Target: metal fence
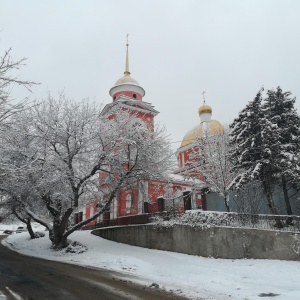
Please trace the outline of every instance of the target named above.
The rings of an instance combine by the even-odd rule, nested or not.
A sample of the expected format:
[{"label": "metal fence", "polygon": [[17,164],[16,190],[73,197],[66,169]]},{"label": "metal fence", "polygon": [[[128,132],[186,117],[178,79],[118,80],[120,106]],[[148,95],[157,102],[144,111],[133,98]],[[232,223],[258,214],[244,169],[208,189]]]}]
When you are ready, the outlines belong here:
[{"label": "metal fence", "polygon": [[276,215],[241,214],[237,213],[228,213],[195,211],[191,211],[191,212],[180,217],[182,220],[181,224],[188,224],[188,223],[201,226],[205,225],[216,226],[232,227],[241,228],[248,228],[266,230],[274,230],[294,232],[300,232],[300,216]]}]

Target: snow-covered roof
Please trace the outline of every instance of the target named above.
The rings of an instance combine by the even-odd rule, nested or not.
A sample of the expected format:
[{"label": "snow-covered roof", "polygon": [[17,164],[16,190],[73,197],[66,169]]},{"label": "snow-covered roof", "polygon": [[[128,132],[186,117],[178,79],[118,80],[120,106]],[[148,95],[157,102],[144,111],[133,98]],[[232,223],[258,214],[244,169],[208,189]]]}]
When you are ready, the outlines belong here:
[{"label": "snow-covered roof", "polygon": [[154,106],[150,103],[144,101],[138,100],[133,100],[132,98],[122,95],[120,95],[115,101],[111,103],[106,105],[103,109],[101,113],[101,115],[104,115],[108,113],[113,107],[117,107],[118,105],[129,106],[133,107],[137,110],[144,112],[150,113],[155,116],[159,113],[158,111],[154,109]]},{"label": "snow-covered roof", "polygon": [[206,186],[205,182],[202,181],[196,178],[188,178],[179,174],[177,174],[171,173],[173,174],[169,174],[169,177],[172,181],[183,182],[193,185],[195,185],[195,184],[199,186],[204,187]]}]

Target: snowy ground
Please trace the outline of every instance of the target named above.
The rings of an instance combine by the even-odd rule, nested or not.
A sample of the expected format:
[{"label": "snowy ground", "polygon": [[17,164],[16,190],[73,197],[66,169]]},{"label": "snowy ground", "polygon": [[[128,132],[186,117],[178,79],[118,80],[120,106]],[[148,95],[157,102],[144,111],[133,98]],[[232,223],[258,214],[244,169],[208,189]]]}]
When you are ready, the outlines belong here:
[{"label": "snowy ground", "polygon": [[80,254],[68,253],[51,250],[48,236],[30,241],[28,233],[12,234],[1,243],[23,254],[80,265],[98,267],[121,272],[126,276],[131,276],[129,280],[148,285],[156,283],[168,290],[172,290],[191,299],[206,299],[223,300],[227,299],[246,300],[258,299],[291,300],[300,299],[300,262],[268,260],[235,260],[213,259],[156,250],[145,249],[109,241],[93,235],[88,231],[77,231],[69,237],[87,246],[89,251]]}]

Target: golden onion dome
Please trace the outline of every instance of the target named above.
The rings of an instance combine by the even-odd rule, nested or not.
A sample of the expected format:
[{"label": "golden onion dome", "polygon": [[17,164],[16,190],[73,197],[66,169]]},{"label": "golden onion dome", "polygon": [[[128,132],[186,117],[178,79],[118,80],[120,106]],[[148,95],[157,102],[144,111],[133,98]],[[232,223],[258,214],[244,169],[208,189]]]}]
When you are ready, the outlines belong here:
[{"label": "golden onion dome", "polygon": [[203,113],[212,113],[212,108],[210,106],[203,104],[205,105],[201,106],[198,110],[199,115],[201,115]]},{"label": "golden onion dome", "polygon": [[186,134],[183,139],[180,147],[182,147],[186,146],[195,142],[196,140],[201,139],[208,134],[211,135],[221,134],[224,133],[224,128],[220,122],[216,120],[212,120],[208,122],[204,122],[198,125],[193,128],[188,132]]}]

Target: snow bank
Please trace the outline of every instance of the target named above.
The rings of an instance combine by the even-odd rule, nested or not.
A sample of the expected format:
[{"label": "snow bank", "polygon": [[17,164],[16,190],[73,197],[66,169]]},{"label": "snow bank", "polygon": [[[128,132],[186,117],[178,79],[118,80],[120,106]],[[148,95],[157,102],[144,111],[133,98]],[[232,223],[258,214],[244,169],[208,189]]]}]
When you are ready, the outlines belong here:
[{"label": "snow bank", "polygon": [[[15,231],[19,226],[25,227],[26,229],[26,225],[22,223],[16,224],[10,224],[0,223],[0,235],[3,235],[3,231],[7,230],[11,230]],[[43,231],[44,229],[44,227],[39,224],[34,222],[33,224],[32,222],[32,227],[34,231]]]}]

